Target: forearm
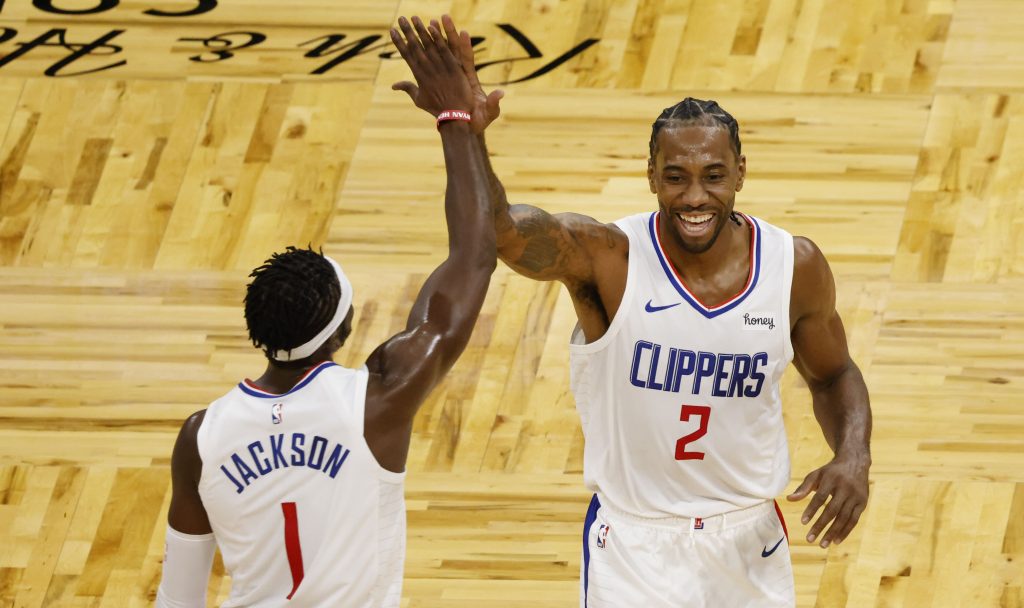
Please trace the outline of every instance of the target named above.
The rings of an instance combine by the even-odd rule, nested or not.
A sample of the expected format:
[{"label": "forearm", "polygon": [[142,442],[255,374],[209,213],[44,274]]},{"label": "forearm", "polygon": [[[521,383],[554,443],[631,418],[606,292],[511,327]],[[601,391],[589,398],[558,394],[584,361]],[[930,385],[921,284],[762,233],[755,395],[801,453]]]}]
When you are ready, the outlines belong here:
[{"label": "forearm", "polygon": [[195,535],[183,534],[168,526],[166,534],[166,543],[163,573],[155,604],[156,608],[198,608],[206,605],[206,589],[215,553],[216,543],[213,534]]},{"label": "forearm", "polygon": [[811,387],[815,416],[821,427],[826,441],[837,457],[853,457],[870,459],[870,438],[872,426],[872,419],[867,388],[859,368],[851,362],[845,370],[830,382]]},{"label": "forearm", "polygon": [[476,138],[465,123],[442,123],[440,128],[448,181],[445,198],[445,211],[449,237],[449,254],[447,259],[428,276],[411,309],[406,330],[424,329],[428,335],[442,338],[438,357],[423,356],[436,362],[440,371],[448,368],[467,343],[486,294],[491,275],[496,266],[496,248],[492,223],[489,192]]},{"label": "forearm", "polygon": [[494,171],[490,159],[484,133],[479,133],[477,137],[484,169],[488,182],[494,226],[498,241],[499,249],[499,255],[501,255],[500,247],[502,240],[502,235],[513,233],[515,228],[513,219],[510,213],[510,207],[504,187]]},{"label": "forearm", "polygon": [[491,189],[484,163],[487,155],[481,151],[479,139],[474,136],[466,123],[451,121],[442,124],[440,131],[446,166],[447,182],[445,201],[445,211],[449,236],[449,257],[463,259],[493,268],[496,260],[496,247],[492,219]]}]

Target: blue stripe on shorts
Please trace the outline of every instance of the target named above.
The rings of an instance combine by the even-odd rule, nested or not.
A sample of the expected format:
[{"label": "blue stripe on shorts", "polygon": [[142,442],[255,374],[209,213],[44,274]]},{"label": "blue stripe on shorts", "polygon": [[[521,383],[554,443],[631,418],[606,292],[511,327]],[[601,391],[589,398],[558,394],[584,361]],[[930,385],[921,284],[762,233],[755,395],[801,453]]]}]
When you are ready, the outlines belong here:
[{"label": "blue stripe on shorts", "polygon": [[597,512],[600,507],[600,503],[596,494],[594,495],[588,509],[584,524],[583,537],[583,575],[584,597],[584,604],[586,607],[586,602],[588,586],[589,564],[590,553],[588,541],[591,528],[596,520]]}]

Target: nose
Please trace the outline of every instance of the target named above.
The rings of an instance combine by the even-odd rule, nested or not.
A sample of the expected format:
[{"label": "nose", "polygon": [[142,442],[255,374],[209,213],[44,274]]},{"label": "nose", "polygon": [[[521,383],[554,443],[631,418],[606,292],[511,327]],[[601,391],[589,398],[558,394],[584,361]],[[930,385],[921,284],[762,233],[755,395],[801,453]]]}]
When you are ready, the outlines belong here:
[{"label": "nose", "polygon": [[690,206],[696,207],[701,205],[708,201],[708,192],[704,186],[702,180],[693,178],[681,193],[680,198],[683,203]]}]

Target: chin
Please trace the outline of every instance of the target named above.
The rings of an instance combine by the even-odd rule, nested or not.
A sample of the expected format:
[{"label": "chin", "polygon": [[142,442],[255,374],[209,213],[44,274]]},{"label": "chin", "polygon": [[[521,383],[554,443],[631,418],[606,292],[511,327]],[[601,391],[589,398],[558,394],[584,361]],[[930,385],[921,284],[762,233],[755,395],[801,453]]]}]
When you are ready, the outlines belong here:
[{"label": "chin", "polygon": [[716,234],[710,237],[706,242],[700,242],[690,241],[680,236],[678,242],[683,249],[688,253],[693,254],[700,254],[705,252],[711,248],[715,242],[718,235]]}]

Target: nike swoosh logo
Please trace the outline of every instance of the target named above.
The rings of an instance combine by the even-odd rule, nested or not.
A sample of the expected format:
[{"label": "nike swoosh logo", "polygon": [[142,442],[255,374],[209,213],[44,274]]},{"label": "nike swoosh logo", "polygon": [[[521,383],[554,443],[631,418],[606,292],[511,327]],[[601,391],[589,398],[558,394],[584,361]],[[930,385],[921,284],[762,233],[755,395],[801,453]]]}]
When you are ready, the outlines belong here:
[{"label": "nike swoosh logo", "polygon": [[652,313],[667,309],[672,308],[681,304],[679,302],[672,304],[661,306],[652,306],[652,300],[649,300],[645,307],[646,312]]},{"label": "nike swoosh logo", "polygon": [[766,558],[773,554],[785,539],[784,535],[770,550],[765,546],[762,552],[762,557]]}]

